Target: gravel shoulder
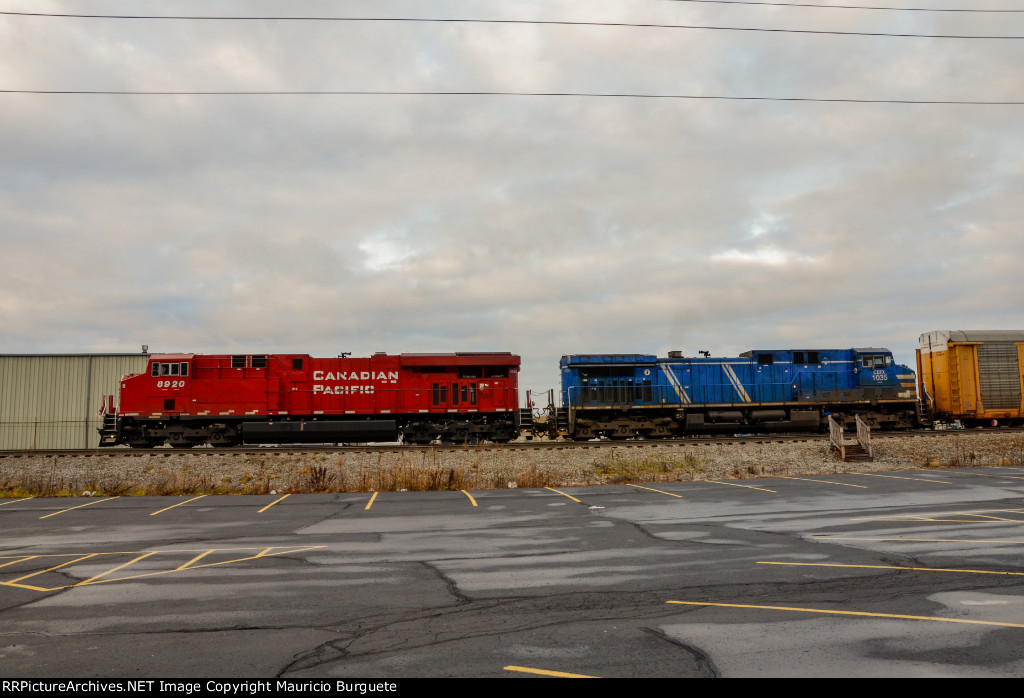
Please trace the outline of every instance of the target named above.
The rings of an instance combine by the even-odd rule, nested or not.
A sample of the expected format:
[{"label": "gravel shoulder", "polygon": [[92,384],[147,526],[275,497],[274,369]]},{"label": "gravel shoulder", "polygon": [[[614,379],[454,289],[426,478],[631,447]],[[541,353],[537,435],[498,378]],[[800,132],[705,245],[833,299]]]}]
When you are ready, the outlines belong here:
[{"label": "gravel shoulder", "polygon": [[979,430],[908,437],[874,436],[874,461],[841,463],[826,440],[773,440],[766,436],[733,443],[698,442],[688,443],[626,442],[612,446],[577,444],[573,448],[541,449],[485,445],[456,448],[411,448],[407,449],[206,454],[171,450],[158,454],[119,450],[99,455],[25,455],[0,457],[0,496],[78,496],[85,492],[101,495],[246,494],[467,489],[587,485],[623,482],[659,482],[883,471],[916,468],[1024,466],[1024,433]]}]

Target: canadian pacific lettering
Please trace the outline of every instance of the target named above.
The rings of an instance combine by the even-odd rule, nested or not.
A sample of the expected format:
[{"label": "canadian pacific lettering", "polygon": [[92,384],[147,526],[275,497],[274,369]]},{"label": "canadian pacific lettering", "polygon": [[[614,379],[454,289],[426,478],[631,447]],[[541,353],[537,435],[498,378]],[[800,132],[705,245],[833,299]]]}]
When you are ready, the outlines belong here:
[{"label": "canadian pacific lettering", "polygon": [[390,371],[386,373],[382,371],[378,372],[366,371],[358,372],[354,371],[350,372],[341,371],[335,372],[318,370],[313,373],[313,381],[343,381],[362,380],[397,381],[399,377],[399,372],[395,371]]}]

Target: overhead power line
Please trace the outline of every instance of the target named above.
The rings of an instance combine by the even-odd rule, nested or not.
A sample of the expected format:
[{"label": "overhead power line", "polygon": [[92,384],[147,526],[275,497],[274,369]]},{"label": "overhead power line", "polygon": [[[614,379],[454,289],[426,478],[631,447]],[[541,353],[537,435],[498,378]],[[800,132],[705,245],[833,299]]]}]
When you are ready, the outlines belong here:
[{"label": "overhead power line", "polygon": [[168,96],[486,96],[610,98],[685,100],[753,101],[833,103],[933,105],[978,105],[1005,106],[1024,105],[1024,101],[951,100],[873,99],[752,96],[700,95],[636,93],[548,92],[480,91],[367,91],[363,90],[289,91],[142,91],[120,90],[20,90],[0,89],[0,94],[73,95]]},{"label": "overhead power line", "polygon": [[803,34],[878,37],[950,39],[996,40],[1017,40],[1024,39],[1023,35],[961,35],[846,31],[762,28],[678,24],[545,20],[383,17],[329,17],[229,16],[162,16],[34,13],[0,11],[0,15],[36,17],[129,20],[261,21],[328,22],[360,22],[484,24],[503,25],[532,25],[645,28]]},{"label": "overhead power line", "polygon": [[1024,9],[987,9],[965,8],[934,8],[912,7],[869,6],[861,5],[833,5],[787,2],[768,2],[753,0],[667,0],[673,2],[739,5],[771,6],[825,9],[842,9],[881,11],[917,12],[983,13],[1024,13]]}]

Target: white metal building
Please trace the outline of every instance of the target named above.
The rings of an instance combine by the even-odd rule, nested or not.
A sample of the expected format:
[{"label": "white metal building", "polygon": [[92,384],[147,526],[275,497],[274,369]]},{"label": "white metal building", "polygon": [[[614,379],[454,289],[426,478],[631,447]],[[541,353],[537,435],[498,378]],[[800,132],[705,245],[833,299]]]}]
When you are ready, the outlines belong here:
[{"label": "white metal building", "polygon": [[124,354],[0,355],[0,450],[41,449],[81,449],[97,447],[101,405],[104,395],[117,394],[121,376],[144,371],[148,361],[148,353]]}]

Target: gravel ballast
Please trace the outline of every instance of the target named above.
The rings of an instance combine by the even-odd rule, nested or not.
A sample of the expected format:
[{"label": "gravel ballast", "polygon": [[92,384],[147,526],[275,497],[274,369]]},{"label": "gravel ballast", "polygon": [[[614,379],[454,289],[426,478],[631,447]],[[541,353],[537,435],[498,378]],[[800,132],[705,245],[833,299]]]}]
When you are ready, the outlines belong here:
[{"label": "gravel ballast", "polygon": [[0,496],[128,495],[233,494],[483,489],[725,479],[883,471],[915,468],[1024,466],[1024,433],[979,430],[914,436],[874,436],[874,461],[841,463],[825,439],[789,440],[755,437],[740,441],[661,444],[651,441],[614,444],[566,444],[565,448],[499,447],[491,445],[375,450],[290,451],[262,450],[211,454],[198,451],[135,452],[119,449],[100,454],[28,454],[0,456]]}]

